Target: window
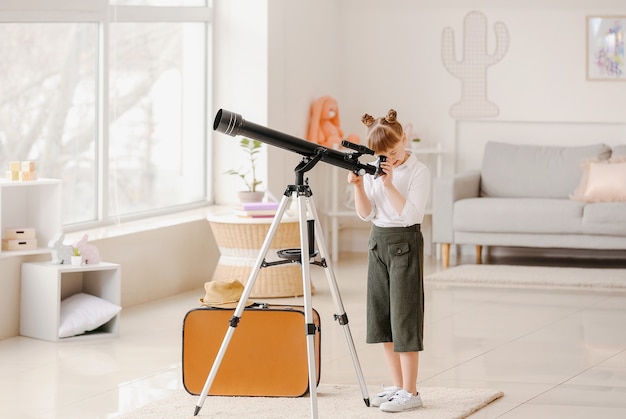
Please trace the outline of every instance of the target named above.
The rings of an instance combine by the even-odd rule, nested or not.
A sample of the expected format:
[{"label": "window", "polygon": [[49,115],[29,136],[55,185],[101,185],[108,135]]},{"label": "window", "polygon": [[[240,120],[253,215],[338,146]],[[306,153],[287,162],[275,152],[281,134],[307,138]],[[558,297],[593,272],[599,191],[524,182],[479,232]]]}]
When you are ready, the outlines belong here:
[{"label": "window", "polygon": [[110,223],[114,220],[155,214],[205,203],[208,198],[207,138],[209,109],[210,7],[204,0],[122,0],[79,2],[68,0],[28,0],[10,10],[0,9],[0,120],[0,168],[7,170],[12,160],[34,160],[39,176],[63,179],[64,226],[71,228]]},{"label": "window", "polygon": [[10,160],[35,160],[38,174],[64,180],[66,222],[96,220],[97,162],[96,146],[97,142],[97,63],[98,25],[93,23],[1,23],[0,28],[0,54],[3,58],[0,62],[0,166],[7,171]]}]

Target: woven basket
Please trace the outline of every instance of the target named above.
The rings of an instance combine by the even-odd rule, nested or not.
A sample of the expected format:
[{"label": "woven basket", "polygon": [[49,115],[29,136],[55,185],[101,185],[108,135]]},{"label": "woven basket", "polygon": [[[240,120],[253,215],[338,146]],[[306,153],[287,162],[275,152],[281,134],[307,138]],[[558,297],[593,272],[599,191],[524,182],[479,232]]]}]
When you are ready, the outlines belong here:
[{"label": "woven basket", "polygon": [[[302,274],[299,265],[295,264],[283,265],[260,269],[251,292],[250,298],[267,298],[290,297],[297,297],[303,295],[303,287]],[[248,267],[223,265],[219,264],[213,274],[213,280],[225,280],[236,279],[245,285],[249,278],[252,268]],[[314,293],[314,287],[311,283],[311,292]]]},{"label": "woven basket", "polygon": [[[270,223],[250,223],[244,224],[209,222],[221,253],[221,257],[213,275],[213,280],[224,280],[237,279],[245,285],[249,278],[251,272],[270,227]],[[294,297],[303,295],[303,283],[300,265],[295,263],[284,264],[260,269],[250,296],[252,298]],[[267,257],[275,255],[276,249],[300,248],[299,223],[294,222],[280,224],[271,242]],[[314,293],[314,287],[311,283],[311,292]]]},{"label": "woven basket", "polygon": [[[228,223],[210,222],[211,228],[219,247],[251,249],[260,249],[266,237],[270,227],[270,223],[250,224],[242,224]],[[289,223],[281,223],[278,228],[273,238],[270,248],[280,249],[285,248],[300,248],[299,227],[299,223],[295,222]]]}]

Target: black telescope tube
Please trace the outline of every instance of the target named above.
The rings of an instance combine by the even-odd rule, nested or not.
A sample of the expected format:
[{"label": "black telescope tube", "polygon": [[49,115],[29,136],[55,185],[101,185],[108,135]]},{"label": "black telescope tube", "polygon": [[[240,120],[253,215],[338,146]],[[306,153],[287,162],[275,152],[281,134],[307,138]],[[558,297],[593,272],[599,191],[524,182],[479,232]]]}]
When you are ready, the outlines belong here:
[{"label": "black telescope tube", "polygon": [[213,130],[232,136],[243,135],[280,148],[312,158],[319,154],[322,154],[321,161],[349,170],[362,175],[366,173],[374,175],[377,169],[375,165],[361,163],[350,154],[327,148],[311,142],[244,120],[241,115],[222,109],[217,112],[213,125]]}]

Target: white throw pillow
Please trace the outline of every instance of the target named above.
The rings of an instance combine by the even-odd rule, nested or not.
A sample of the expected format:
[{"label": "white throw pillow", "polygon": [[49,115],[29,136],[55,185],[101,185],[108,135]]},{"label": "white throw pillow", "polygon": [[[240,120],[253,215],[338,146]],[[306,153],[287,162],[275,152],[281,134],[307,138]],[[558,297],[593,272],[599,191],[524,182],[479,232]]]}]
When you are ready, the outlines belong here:
[{"label": "white throw pillow", "polygon": [[78,293],[67,298],[61,301],[60,316],[59,337],[61,338],[79,335],[98,328],[112,319],[121,311],[121,307],[101,298],[85,293]]},{"label": "white throw pillow", "polygon": [[621,157],[613,158],[609,161],[602,161],[592,160],[586,161],[583,165],[583,174],[578,188],[571,197],[571,199],[592,203],[599,202],[622,202],[626,201],[626,157]]}]

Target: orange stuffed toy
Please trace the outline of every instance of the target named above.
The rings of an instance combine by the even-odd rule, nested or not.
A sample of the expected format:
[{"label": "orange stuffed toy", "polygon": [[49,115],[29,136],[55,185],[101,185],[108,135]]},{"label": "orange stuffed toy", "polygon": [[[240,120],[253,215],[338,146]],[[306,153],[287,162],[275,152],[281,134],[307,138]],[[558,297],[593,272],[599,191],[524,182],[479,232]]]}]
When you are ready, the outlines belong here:
[{"label": "orange stuffed toy", "polygon": [[[310,109],[310,118],[307,139],[328,148],[340,148],[344,133],[340,126],[340,121],[338,105],[336,100],[329,96],[323,96],[313,102]],[[359,143],[359,137],[353,134],[348,136],[347,140],[354,143]]]}]

